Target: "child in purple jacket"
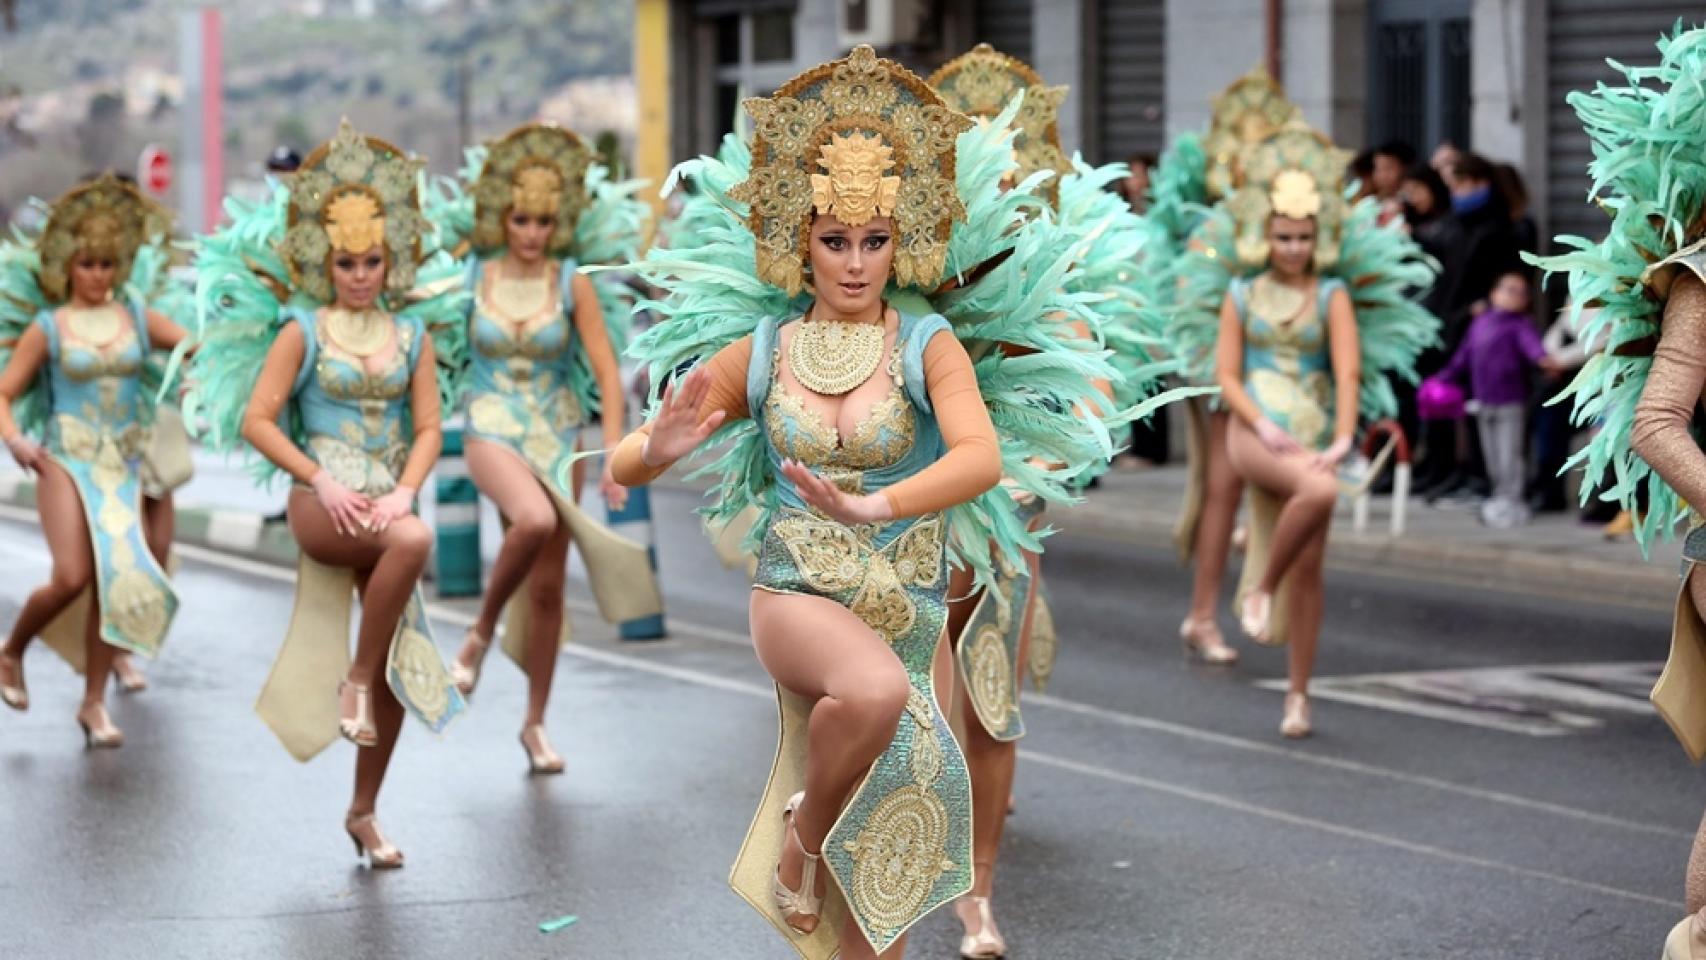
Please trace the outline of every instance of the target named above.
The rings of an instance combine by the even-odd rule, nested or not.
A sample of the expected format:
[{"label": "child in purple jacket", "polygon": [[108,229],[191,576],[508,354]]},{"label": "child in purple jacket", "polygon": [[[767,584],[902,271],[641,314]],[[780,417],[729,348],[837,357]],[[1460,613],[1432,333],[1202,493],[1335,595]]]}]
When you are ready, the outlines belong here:
[{"label": "child in purple jacket", "polygon": [[1550,371],[1556,363],[1548,356],[1529,308],[1532,294],[1527,274],[1510,270],[1499,277],[1489,295],[1489,308],[1475,316],[1457,352],[1438,378],[1459,382],[1467,372],[1471,397],[1479,407],[1477,415],[1481,446],[1493,492],[1482,508],[1482,521],[1502,530],[1528,522],[1528,510],[1523,498],[1525,479],[1525,416],[1531,366]]}]

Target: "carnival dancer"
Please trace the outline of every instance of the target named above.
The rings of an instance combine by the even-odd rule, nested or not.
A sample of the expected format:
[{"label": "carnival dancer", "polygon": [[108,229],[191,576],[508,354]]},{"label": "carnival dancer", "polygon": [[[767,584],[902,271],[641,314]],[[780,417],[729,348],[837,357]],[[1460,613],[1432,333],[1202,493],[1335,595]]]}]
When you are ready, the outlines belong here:
[{"label": "carnival dancer", "polygon": [[[67,654],[84,665],[85,693],[76,717],[89,747],[119,747],[124,737],[105,709],[104,694],[115,648],[155,657],[179,605],[165,572],[148,545],[143,487],[144,459],[155,414],[154,394],[143,381],[150,348],[177,348],[186,338],[185,330],[125,292],[139,249],[167,231],[169,216],[132,187],[109,174],[74,189],[54,204],[37,244],[0,246],[0,349],[5,355],[0,380],[0,436],[21,466],[38,475],[37,506],[54,565],[50,582],[29,596],[0,654],[0,700],[20,711],[29,705],[21,661],[28,642],[88,589],[93,608],[74,622],[81,630],[81,650]],[[44,436],[40,445],[29,434]]]},{"label": "carnival dancer", "polygon": [[[1214,100],[1209,130],[1200,137],[1186,133],[1164,155],[1157,171],[1150,209],[1144,220],[1160,235],[1152,246],[1168,252],[1149,259],[1144,269],[1171,274],[1182,261],[1208,205],[1222,203],[1235,191],[1246,153],[1302,115],[1267,71],[1259,67],[1235,81]],[[1244,484],[1226,457],[1226,437],[1231,414],[1217,397],[1191,401],[1187,437],[1189,480],[1174,537],[1181,557],[1192,565],[1193,575],[1190,608],[1178,631],[1186,654],[1210,665],[1230,666],[1238,661],[1238,652],[1226,642],[1217,623],[1217,610],[1235,530]],[[1198,383],[1215,383],[1214,357],[1219,324],[1175,321],[1167,324],[1174,354],[1185,364],[1186,379]],[[1221,276],[1184,274],[1158,289],[1163,305],[1207,299],[1218,305],[1226,289],[1192,290],[1193,279],[1219,283]]]},{"label": "carnival dancer", "polygon": [[[186,415],[209,426],[208,443],[229,450],[242,438],[264,457],[263,476],[283,471],[294,481],[288,499],[289,526],[301,550],[294,610],[282,648],[255,708],[294,757],[306,762],[340,736],[357,744],[355,789],[344,827],[373,869],[402,867],[403,855],[380,831],[374,808],[406,712],[437,733],[465,707],[432,640],[417,585],[431,549],[432,532],[413,512],[415,495],[440,452],[440,388],[434,342],[455,343],[454,333],[432,329],[466,322],[457,266],[448,256],[418,264],[425,222],[416,199],[420,162],[380,139],[358,135],[346,121],[335,138],[316,149],[270,198],[253,207],[231,200],[232,224],[200,242],[198,261],[202,349],[193,363]],[[352,593],[360,592],[361,614],[353,661],[347,642]]]},{"label": "carnival dancer", "polygon": [[[619,537],[579,511],[573,466],[580,429],[594,415],[602,421],[603,448],[612,451],[625,432],[624,395],[616,353],[626,342],[631,306],[618,281],[588,278],[579,265],[632,260],[642,245],[649,209],[632,197],[640,183],[612,183],[590,148],[574,132],[549,124],[525,124],[487,147],[470,149],[466,190],[449,181],[426,211],[438,230],[437,242],[465,258],[471,303],[466,334],[468,366],[459,383],[459,405],[468,418],[466,457],[475,485],[495,503],[508,524],[479,612],[451,669],[459,690],[470,697],[506,604],[510,607],[504,647],[529,677],[529,695],[520,737],[532,773],[560,774],[566,766],[546,735],[544,720],[561,639],[565,634],[564,590],[570,540],[579,544],[601,612],[612,623],[656,615],[662,606],[645,547]],[[599,488],[613,510],[626,503],[627,489],[615,483],[606,459]]]},{"label": "carnival dancer", "polygon": [[[1120,374],[1118,398],[1110,381],[1098,381],[1097,388],[1128,411],[1149,412],[1161,403],[1196,391],[1175,391],[1144,403],[1163,375],[1177,371],[1178,364],[1158,359],[1162,314],[1152,308],[1153,293],[1143,285],[1138,263],[1152,234],[1123,201],[1106,187],[1128,175],[1122,164],[1091,168],[1079,158],[1068,159],[1058,140],[1057,115],[1068,88],[1046,86],[1032,67],[983,43],[934,72],[929,81],[949,107],[987,124],[1017,97],[1023,98],[1014,119],[1015,183],[1040,178],[1040,193],[1051,200],[1062,240],[1072,246],[1078,270],[1068,294],[1095,296],[1086,302],[1100,320],[1093,332],[1089,323],[1038,318],[1059,337],[1094,346],[1100,336]],[[970,960],[1005,956],[1007,945],[995,922],[992,900],[996,864],[1016,770],[1017,745],[1025,730],[1019,702],[1021,671],[1027,670],[1040,687],[1052,672],[1056,646],[1051,615],[1043,602],[1038,553],[1026,551],[1024,566],[1000,565],[992,592],[976,588],[970,566],[955,569],[948,579],[948,632],[957,682],[948,684],[948,705],[965,754],[972,785],[975,867],[971,892],[955,901],[954,910],[964,929],[959,953]],[[1028,495],[1017,498],[1029,530],[1041,528],[1042,500]],[[1106,411],[1090,411],[1088,430]],[[1106,468],[1104,461],[1084,473],[1087,477]],[[1040,638],[1032,627],[1044,624]]]},{"label": "carnival dancer", "polygon": [[[1697,161],[1706,136],[1706,94],[1697,81],[1706,69],[1706,29],[1695,27],[1658,40],[1659,64],[1619,67],[1627,82],[1567,96],[1595,144],[1592,195],[1613,218],[1604,238],[1561,237],[1558,242],[1572,252],[1531,261],[1568,277],[1571,307],[1582,342],[1607,344],[1606,350],[1591,357],[1560,397],[1572,397],[1575,421],[1600,425],[1588,445],[1567,464],[1582,467],[1583,502],[1595,491],[1606,491],[1639,518],[1634,531],[1644,550],[1656,536],[1669,536],[1684,518],[1689,521],[1669,659],[1651,697],[1692,761],[1706,757],[1706,619],[1706,582],[1697,566],[1706,559],[1706,529],[1699,520],[1706,508],[1706,454],[1690,427],[1706,389],[1706,180]],[[1685,893],[1689,915],[1675,924],[1664,943],[1663,960],[1706,960],[1706,823],[1704,819],[1688,862]]]},{"label": "carnival dancer", "polygon": [[[737,242],[657,252],[637,269],[669,294],[659,306],[666,318],[636,341],[657,383],[694,360],[700,368],[668,385],[651,421],[617,449],[615,478],[626,485],[647,482],[709,440],[733,443],[708,469],[721,475],[712,521],[756,505],[759,564],[751,606],[754,647],[778,685],[783,727],[771,779],[730,878],[733,886],[809,958],[900,956],[905,933],[920,917],[969,890],[972,871],[970,787],[962,754],[934,700],[930,668],[945,622],[946,543],[990,585],[996,556],[1015,564],[1040,545],[997,482],[1005,470],[1023,490],[1054,501],[1070,497],[1064,485],[1112,446],[1073,416],[1074,405],[1099,403],[1088,383],[1114,374],[1104,355],[1059,340],[1036,318],[1084,313],[1063,290],[1074,270],[1029,183],[1003,194],[1000,183],[1012,165],[1010,115],[983,129],[946,107],[922,80],[861,45],[848,58],[819,66],[746,106],[756,120],[749,170],[704,157],[682,167],[708,190],[734,183],[722,201],[752,232]],[[1035,352],[1006,358],[994,346],[1005,341]],[[1025,462],[1041,449],[1054,466]]]},{"label": "carnival dancer", "polygon": [[[1249,637],[1263,644],[1291,643],[1281,734],[1297,739],[1313,732],[1307,695],[1324,605],[1322,574],[1328,529],[1340,487],[1336,469],[1352,448],[1359,416],[1390,416],[1397,410],[1389,373],[1414,381],[1416,356],[1435,339],[1438,323],[1413,298],[1429,286],[1436,268],[1409,237],[1378,223],[1378,204],[1368,200],[1349,207],[1340,186],[1346,155],[1300,121],[1294,121],[1245,155],[1238,189],[1199,228],[1182,269],[1191,274],[1185,285],[1200,296],[1175,318],[1175,324],[1216,322],[1215,371],[1228,410],[1227,455],[1234,470],[1252,488],[1250,545],[1237,602],[1241,625]],[[1217,288],[1226,292],[1212,310],[1199,294]]]}]

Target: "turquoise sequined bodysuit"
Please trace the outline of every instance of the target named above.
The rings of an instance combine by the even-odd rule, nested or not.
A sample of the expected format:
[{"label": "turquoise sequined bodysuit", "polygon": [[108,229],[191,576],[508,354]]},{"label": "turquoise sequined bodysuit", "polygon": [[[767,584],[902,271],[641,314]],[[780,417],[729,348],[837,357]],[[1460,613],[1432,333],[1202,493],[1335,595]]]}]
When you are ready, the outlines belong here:
[{"label": "turquoise sequined bodysuit", "polygon": [[46,448],[73,479],[82,502],[96,562],[95,588],[99,597],[100,637],[110,645],[151,657],[156,655],[179,605],[166,575],[148,549],[141,522],[141,472],[153,407],[140,379],[148,346],[146,315],[140,306],[112,303],[90,310],[122,313],[118,337],[100,348],[80,342],[60,327],[73,308],[43,313],[35,321],[47,336],[50,354],[43,379],[50,398]]},{"label": "turquoise sequined bodysuit", "polygon": [[[849,492],[873,493],[918,473],[945,455],[945,445],[932,413],[924,383],[923,352],[930,337],[949,328],[940,316],[903,316],[886,371],[893,383],[890,392],[845,439],[777,382],[780,323],[765,321],[755,334],[747,387],[749,407],[767,439],[767,454],[778,491],[778,509],[761,539],[755,589],[828,598],[846,607],[888,642],[907,670],[913,688],[893,739],[847,805],[823,844],[824,857],[864,935],[880,953],[924,914],[969,890],[972,876],[970,786],[964,758],[936,701],[929,672],[946,620],[945,522],[941,513],[852,528],[810,510],[778,468],[783,457],[799,460]],[[790,731],[785,718],[784,740],[803,731]]]},{"label": "turquoise sequined bodysuit", "polygon": [[1330,443],[1334,426],[1334,388],[1327,330],[1327,306],[1334,291],[1344,286],[1339,279],[1318,280],[1315,309],[1285,323],[1258,315],[1251,307],[1251,290],[1258,279],[1233,281],[1231,293],[1244,325],[1244,387],[1263,413],[1307,449],[1321,451]]},{"label": "turquoise sequined bodysuit", "polygon": [[[323,313],[293,311],[291,317],[302,331],[305,351],[302,366],[293,388],[290,411],[304,439],[304,451],[344,487],[374,498],[395,490],[407,459],[413,434],[409,417],[412,375],[419,361],[424,330],[418,319],[395,317],[394,348],[379,370],[370,372],[364,360],[339,349],[329,335]],[[437,733],[465,708],[465,700],[452,684],[433,641],[418,587],[398,626],[386,664],[387,682],[407,711]]]}]

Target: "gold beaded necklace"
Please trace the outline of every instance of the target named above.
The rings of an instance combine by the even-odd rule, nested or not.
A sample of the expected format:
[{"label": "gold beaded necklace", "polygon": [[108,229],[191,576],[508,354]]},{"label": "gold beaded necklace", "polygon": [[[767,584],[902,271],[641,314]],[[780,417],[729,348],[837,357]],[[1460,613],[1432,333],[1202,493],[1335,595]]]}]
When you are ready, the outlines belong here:
[{"label": "gold beaded necklace", "polygon": [[112,302],[93,307],[65,307],[67,321],[73,336],[79,341],[97,349],[104,349],[118,339],[124,332],[125,321],[129,319],[128,313]]},{"label": "gold beaded necklace", "polygon": [[389,314],[377,309],[351,311],[340,308],[329,308],[326,313],[327,331],[337,347],[350,355],[364,359],[375,355],[390,342],[392,331]]},{"label": "gold beaded necklace", "polygon": [[[836,321],[808,319],[801,322],[791,338],[788,355],[791,371],[800,384],[820,395],[840,396],[862,384],[873,374],[882,360],[886,326],[880,318],[877,322]],[[886,317],[886,303],[878,313],[879,318]]]}]

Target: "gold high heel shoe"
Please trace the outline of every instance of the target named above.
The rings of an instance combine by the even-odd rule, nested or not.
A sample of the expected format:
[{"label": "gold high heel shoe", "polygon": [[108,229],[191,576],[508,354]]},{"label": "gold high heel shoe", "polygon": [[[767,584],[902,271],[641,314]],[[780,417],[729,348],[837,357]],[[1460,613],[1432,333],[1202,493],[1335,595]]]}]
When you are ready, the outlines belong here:
[{"label": "gold high heel shoe", "polygon": [[1272,595],[1258,590],[1252,590],[1245,597],[1240,608],[1240,625],[1247,636],[1255,642],[1266,645],[1272,645],[1271,627]]},{"label": "gold high heel shoe", "polygon": [[790,834],[799,846],[804,858],[801,871],[801,888],[797,891],[790,888],[782,881],[779,862],[773,881],[773,896],[779,912],[789,927],[803,934],[811,934],[818,926],[823,897],[815,892],[817,869],[822,855],[807,853],[794,825],[794,815],[804,796],[803,791],[792,795],[783,812],[785,829],[783,842],[786,846]]},{"label": "gold high heel shoe", "polygon": [[1691,915],[1674,926],[1665,940],[1662,960],[1706,960],[1706,930],[1700,922],[1698,915]]},{"label": "gold high heel shoe", "polygon": [[370,687],[345,680],[339,684],[340,716],[338,723],[340,735],[360,747],[375,747],[378,742],[377,728],[373,719]]},{"label": "gold high heel shoe", "polygon": [[[1005,956],[1006,945],[994,922],[989,896],[965,895],[955,902],[955,911],[966,931],[959,947],[962,960],[1000,960]],[[977,925],[975,932],[961,909],[963,904],[974,908]]]},{"label": "gold high heel shoe", "polygon": [[1238,652],[1227,644],[1212,617],[1200,620],[1188,617],[1181,623],[1179,632],[1188,658],[1194,655],[1209,665],[1235,665],[1239,658]]},{"label": "gold high heel shoe", "polygon": [[554,775],[563,773],[566,766],[564,759],[556,753],[548,739],[543,724],[532,724],[522,730],[519,739],[528,757],[531,775]]},{"label": "gold high heel shoe", "polygon": [[471,696],[478,682],[482,664],[491,644],[491,638],[481,637],[474,628],[469,628],[465,635],[463,646],[452,663],[449,672],[454,685],[466,698]]},{"label": "gold high heel shoe", "polygon": [[129,654],[119,653],[113,658],[113,675],[120,689],[128,693],[142,692],[148,688],[148,679],[136,665]]},{"label": "gold high heel shoe", "polygon": [[1309,737],[1312,733],[1309,702],[1306,694],[1298,693],[1288,693],[1285,698],[1283,716],[1280,731],[1286,738],[1299,739]]},{"label": "gold high heel shoe", "polygon": [[115,749],[122,746],[124,738],[122,731],[112,723],[104,705],[100,703],[84,703],[77,712],[76,719],[85,736],[85,749]]},{"label": "gold high heel shoe", "polygon": [[13,709],[23,711],[28,710],[29,700],[21,660],[6,653],[0,652],[0,702]]},{"label": "gold high heel shoe", "polygon": [[346,816],[345,829],[355,847],[358,858],[366,854],[370,869],[377,870],[398,869],[404,865],[404,857],[401,851],[391,844],[382,834],[373,813],[359,816]]}]

